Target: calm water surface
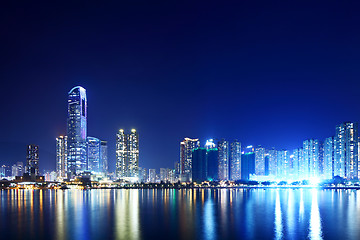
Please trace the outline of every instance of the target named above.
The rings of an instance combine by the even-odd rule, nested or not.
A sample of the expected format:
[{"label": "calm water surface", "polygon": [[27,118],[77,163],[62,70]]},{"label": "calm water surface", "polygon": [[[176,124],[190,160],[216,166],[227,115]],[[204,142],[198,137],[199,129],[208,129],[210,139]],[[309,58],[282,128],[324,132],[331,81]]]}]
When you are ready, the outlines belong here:
[{"label": "calm water surface", "polygon": [[0,191],[1,204],[0,209],[0,227],[1,239],[154,239],[360,239],[360,191],[354,190],[281,189],[252,189],[248,190],[238,189],[172,190],[155,190],[119,189],[115,190],[6,190]]}]

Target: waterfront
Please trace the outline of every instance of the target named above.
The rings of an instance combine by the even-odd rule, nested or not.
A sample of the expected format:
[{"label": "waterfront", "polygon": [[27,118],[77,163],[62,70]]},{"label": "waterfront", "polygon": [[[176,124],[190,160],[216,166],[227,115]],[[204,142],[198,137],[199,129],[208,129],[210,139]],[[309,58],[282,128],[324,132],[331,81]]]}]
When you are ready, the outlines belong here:
[{"label": "waterfront", "polygon": [[4,239],[162,239],[306,239],[360,239],[360,190],[280,189],[149,189],[94,189],[90,190],[0,190],[1,205],[0,210],[0,230]]}]

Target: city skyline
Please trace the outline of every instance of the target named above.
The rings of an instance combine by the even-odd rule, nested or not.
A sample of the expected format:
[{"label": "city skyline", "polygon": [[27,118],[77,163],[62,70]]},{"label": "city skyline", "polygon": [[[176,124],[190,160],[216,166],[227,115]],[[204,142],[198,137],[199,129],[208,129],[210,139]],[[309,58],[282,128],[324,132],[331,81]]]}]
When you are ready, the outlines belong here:
[{"label": "city skyline", "polygon": [[[0,121],[0,161],[12,164],[24,160],[24,149],[31,143],[39,145],[42,159],[40,169],[55,169],[56,150],[53,141],[57,136],[66,135],[66,94],[72,87],[80,85],[87,89],[89,102],[88,120],[88,135],[108,140],[109,169],[114,172],[116,130],[136,128],[141,134],[142,166],[148,168],[170,168],[179,157],[178,143],[183,137],[198,138],[202,141],[212,138],[238,139],[244,146],[249,145],[290,149],[299,148],[304,139],[324,139],[332,134],[334,126],[346,121],[359,122],[360,116],[358,105],[359,74],[358,69],[360,51],[357,47],[360,35],[356,30],[360,20],[356,11],[359,3],[328,3],[325,8],[321,3],[285,3],[281,6],[267,2],[258,5],[250,2],[218,7],[212,3],[203,4],[197,3],[179,6],[175,3],[160,4],[156,6],[146,3],[135,6],[131,4],[119,3],[110,8],[103,6],[73,4],[72,8],[50,6],[47,10],[24,5],[24,11],[20,13],[15,5],[9,4],[4,13],[4,36],[1,40],[2,51],[0,72],[3,85],[0,96],[0,106],[4,113]],[[153,146],[154,139],[163,143]],[[104,17],[93,18],[95,12]]]}]

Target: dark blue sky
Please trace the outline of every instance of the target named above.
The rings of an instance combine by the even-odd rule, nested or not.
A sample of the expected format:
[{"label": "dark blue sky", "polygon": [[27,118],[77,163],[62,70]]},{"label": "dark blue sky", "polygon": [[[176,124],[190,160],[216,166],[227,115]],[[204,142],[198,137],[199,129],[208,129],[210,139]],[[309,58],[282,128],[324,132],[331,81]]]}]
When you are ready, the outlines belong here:
[{"label": "dark blue sky", "polygon": [[199,137],[203,144],[206,137],[238,139],[245,145],[250,144],[281,149],[300,147],[304,139],[311,138],[323,139],[334,134],[336,124],[346,121],[358,121],[360,117],[359,105],[360,73],[360,23],[359,4],[349,1],[238,1],[220,4],[216,1],[196,1],[190,4],[183,1],[124,1],[116,3],[91,3],[77,1],[66,6],[50,2],[37,5],[33,2],[3,6],[0,10],[0,80],[0,162],[12,163],[18,161],[25,161],[25,148],[27,144],[34,143],[40,145],[40,168],[55,168],[55,137],[66,133],[67,93],[73,86],[80,85],[87,89],[88,103],[88,134],[109,141],[110,170],[115,169],[115,135],[119,128],[129,129],[136,128],[140,136],[140,166],[148,168],[171,167],[179,158],[179,143],[183,137]]}]

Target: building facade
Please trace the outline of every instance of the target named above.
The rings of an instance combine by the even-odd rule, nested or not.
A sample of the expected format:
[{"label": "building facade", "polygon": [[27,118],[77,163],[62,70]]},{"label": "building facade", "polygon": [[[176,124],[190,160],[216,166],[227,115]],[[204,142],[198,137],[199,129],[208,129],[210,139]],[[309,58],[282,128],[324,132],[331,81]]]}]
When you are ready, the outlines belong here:
[{"label": "building facade", "polygon": [[117,178],[138,178],[139,156],[139,136],[135,129],[132,129],[130,134],[125,134],[123,129],[120,129],[117,134],[116,149],[116,172]]},{"label": "building facade", "polygon": [[218,177],[220,181],[225,181],[230,179],[229,176],[229,142],[223,139],[218,142]]},{"label": "building facade", "polygon": [[241,144],[239,141],[235,140],[230,144],[230,179],[233,181],[240,180],[241,178]]},{"label": "building facade", "polygon": [[197,139],[185,138],[180,144],[180,163],[181,181],[185,182],[192,181],[192,151],[196,148],[200,147],[200,143],[199,139]]},{"label": "building facade", "polygon": [[78,174],[82,172],[87,170],[87,108],[87,104],[86,91],[83,87],[77,86],[70,90],[68,94],[68,109],[67,126],[68,148],[67,155],[68,153],[67,166],[68,178],[74,178]]},{"label": "building facade", "polygon": [[27,146],[27,162],[25,170],[25,172],[31,176],[39,176],[39,148],[37,145],[31,144]]},{"label": "building facade", "polygon": [[67,136],[58,136],[60,137],[56,138],[56,172],[59,179],[65,179],[67,176],[67,153],[68,149],[67,142]]}]

